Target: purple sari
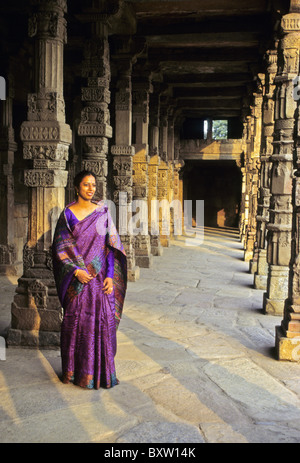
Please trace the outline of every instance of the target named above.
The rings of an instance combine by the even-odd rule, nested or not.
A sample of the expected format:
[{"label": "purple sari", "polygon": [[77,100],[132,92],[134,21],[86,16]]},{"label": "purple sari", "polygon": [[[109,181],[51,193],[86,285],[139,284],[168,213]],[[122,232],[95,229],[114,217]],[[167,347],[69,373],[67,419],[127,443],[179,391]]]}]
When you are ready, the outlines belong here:
[{"label": "purple sari", "polygon": [[[61,329],[61,347],[63,382],[67,383],[71,381],[80,386],[89,388],[112,387],[118,383],[116,376],[114,359],[116,352],[116,332],[121,318],[126,289],[127,279],[126,254],[107,208],[103,203],[99,203],[99,207],[84,219],[78,222],[71,228],[66,215],[66,208],[62,213],[57,224],[52,247],[53,255],[53,267],[58,295],[64,311]],[[111,295],[104,294],[102,289],[104,280],[107,275],[107,256],[112,250],[114,254],[114,274],[113,279],[114,289]],[[94,277],[88,284],[83,284],[73,275],[78,268],[88,271]]]}]

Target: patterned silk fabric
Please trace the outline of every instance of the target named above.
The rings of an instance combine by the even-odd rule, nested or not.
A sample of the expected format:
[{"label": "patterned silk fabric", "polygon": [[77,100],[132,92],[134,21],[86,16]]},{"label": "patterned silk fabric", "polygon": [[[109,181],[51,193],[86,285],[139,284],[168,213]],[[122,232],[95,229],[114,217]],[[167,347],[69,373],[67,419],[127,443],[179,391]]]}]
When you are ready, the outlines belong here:
[{"label": "patterned silk fabric", "polygon": [[[118,234],[107,207],[101,201],[95,211],[82,220],[77,222],[74,227],[70,227],[64,210],[61,214],[56,227],[52,248],[53,254],[53,266],[58,295],[63,308],[64,314],[61,329],[61,347],[63,382],[67,383],[72,381],[79,386],[98,389],[100,386],[108,388],[118,384],[116,376],[114,359],[116,352],[116,332],[121,319],[127,283],[127,272],[126,255]],[[105,295],[102,289],[107,270],[107,256],[111,249],[114,253],[114,275],[113,279],[114,289],[112,294]],[[73,275],[79,267],[87,271],[94,277],[89,283],[83,284]]]}]

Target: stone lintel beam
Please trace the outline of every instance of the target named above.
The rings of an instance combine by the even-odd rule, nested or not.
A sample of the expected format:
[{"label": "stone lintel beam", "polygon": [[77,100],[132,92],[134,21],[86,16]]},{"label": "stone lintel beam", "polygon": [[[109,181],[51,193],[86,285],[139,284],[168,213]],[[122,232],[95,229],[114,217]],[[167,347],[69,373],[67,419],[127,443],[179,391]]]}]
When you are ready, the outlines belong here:
[{"label": "stone lintel beam", "polygon": [[194,98],[192,99],[201,98],[225,98],[223,99],[230,98],[228,99],[236,98],[240,98],[244,95],[245,91],[245,86],[220,87],[207,88],[197,87],[188,87],[184,88],[176,87],[173,88],[173,96],[177,99],[183,99]]},{"label": "stone lintel beam", "polygon": [[190,62],[212,62],[216,61],[225,63],[228,62],[243,62],[247,63],[252,62],[256,62],[259,56],[257,48],[253,49],[251,48],[237,49],[229,47],[221,49],[219,48],[200,48],[194,47],[190,48],[172,47],[162,48],[158,49],[154,48],[150,48],[148,52],[149,60],[151,62],[183,62],[181,63]]}]

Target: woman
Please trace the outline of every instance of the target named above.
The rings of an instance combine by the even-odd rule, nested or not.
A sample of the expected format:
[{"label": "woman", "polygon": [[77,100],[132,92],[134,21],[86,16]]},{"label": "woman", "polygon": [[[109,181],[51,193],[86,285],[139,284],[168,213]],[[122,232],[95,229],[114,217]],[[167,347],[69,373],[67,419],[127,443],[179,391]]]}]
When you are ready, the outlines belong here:
[{"label": "woman", "polygon": [[96,188],[96,178],[92,172],[82,171],[73,179],[77,197],[76,201],[67,206],[61,214],[56,227],[53,243],[53,266],[58,295],[64,311],[61,329],[61,350],[63,378],[64,383],[74,382],[74,384],[87,388],[112,387],[118,383],[116,376],[114,360],[116,352],[116,331],[121,317],[127,282],[126,256],[120,239],[107,208],[103,202],[97,203],[92,201]]}]

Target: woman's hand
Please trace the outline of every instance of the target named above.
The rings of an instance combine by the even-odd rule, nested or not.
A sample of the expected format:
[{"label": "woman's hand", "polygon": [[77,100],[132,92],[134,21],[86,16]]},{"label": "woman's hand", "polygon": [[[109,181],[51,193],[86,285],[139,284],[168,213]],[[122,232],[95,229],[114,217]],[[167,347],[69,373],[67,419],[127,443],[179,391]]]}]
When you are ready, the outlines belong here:
[{"label": "woman's hand", "polygon": [[78,269],[76,273],[76,277],[79,281],[81,283],[85,284],[92,280],[93,278],[93,276],[88,273],[84,270],[80,269]]},{"label": "woman's hand", "polygon": [[105,294],[111,294],[113,290],[113,279],[108,277],[106,278],[105,279],[103,284],[103,288],[102,288]]}]

